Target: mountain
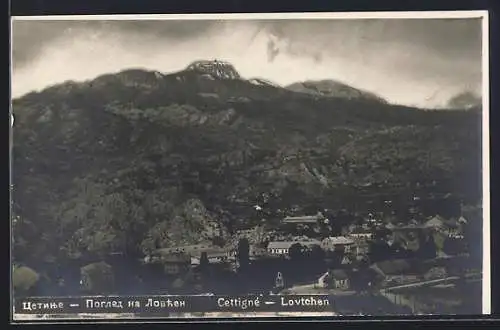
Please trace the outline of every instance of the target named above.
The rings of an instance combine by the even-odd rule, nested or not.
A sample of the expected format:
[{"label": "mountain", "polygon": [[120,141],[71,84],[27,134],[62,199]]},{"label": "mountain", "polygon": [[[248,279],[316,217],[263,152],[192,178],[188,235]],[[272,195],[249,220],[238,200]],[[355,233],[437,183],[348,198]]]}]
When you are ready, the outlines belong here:
[{"label": "mountain", "polygon": [[354,88],[343,83],[332,80],[315,80],[317,81],[309,80],[311,81],[298,82],[287,86],[286,88],[295,92],[306,93],[314,95],[330,97],[352,99],[357,99],[373,101],[383,103],[387,103],[387,101],[373,93]]},{"label": "mountain", "polygon": [[232,64],[224,61],[215,60],[211,61],[204,60],[200,60],[192,63],[186,68],[186,71],[192,71],[200,73],[206,75],[212,79],[240,79],[240,75],[237,71]]},{"label": "mountain", "polygon": [[253,78],[248,80],[250,82],[257,85],[271,86],[273,87],[280,88],[280,86],[279,85],[272,82],[268,80],[261,78]]},{"label": "mountain", "polygon": [[466,109],[481,108],[482,104],[482,98],[478,95],[472,92],[468,91],[464,91],[452,97],[448,102],[448,107],[455,109]]},{"label": "mountain", "polygon": [[[101,76],[86,82],[67,82],[12,100],[15,123],[13,133],[13,169],[14,257],[17,263],[40,266],[49,262],[61,263],[63,259],[115,253],[136,256],[156,248],[193,244],[220,237],[227,239],[236,228],[283,216],[296,208],[300,214],[323,208],[361,212],[369,210],[385,210],[384,200],[392,198],[397,209],[404,209],[417,186],[427,194],[451,194],[469,203],[477,203],[481,190],[480,159],[472,156],[480,150],[480,117],[476,112],[458,111],[430,111],[363,100],[339,98],[317,98],[269,84],[258,84],[241,78],[231,65],[206,65],[212,62],[197,62],[184,70],[170,74],[136,69]],[[264,211],[255,211],[254,205],[260,205]]]}]

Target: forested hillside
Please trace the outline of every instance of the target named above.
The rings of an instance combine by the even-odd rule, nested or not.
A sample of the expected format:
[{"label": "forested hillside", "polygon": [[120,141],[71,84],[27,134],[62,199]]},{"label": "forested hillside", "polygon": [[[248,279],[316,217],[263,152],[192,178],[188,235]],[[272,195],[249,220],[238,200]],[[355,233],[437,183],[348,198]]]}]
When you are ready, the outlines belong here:
[{"label": "forested hillside", "polygon": [[[452,194],[466,203],[475,204],[480,200],[481,181],[480,164],[480,114],[476,111],[428,111],[386,104],[375,100],[335,98],[294,92],[268,84],[257,85],[241,79],[219,79],[188,70],[168,75],[136,69],[103,76],[84,83],[68,82],[13,100],[15,121],[13,155],[14,258],[19,264],[34,265],[66,258],[82,258],[89,255],[102,256],[117,252],[136,257],[152,249],[227,237],[238,225],[280,216],[296,205],[302,210],[312,206],[334,210],[370,211],[374,204],[362,202],[368,193],[371,199],[384,199],[387,194],[410,198],[417,187],[426,187],[429,192]],[[264,208],[264,214],[257,214],[253,207],[256,203]]]}]

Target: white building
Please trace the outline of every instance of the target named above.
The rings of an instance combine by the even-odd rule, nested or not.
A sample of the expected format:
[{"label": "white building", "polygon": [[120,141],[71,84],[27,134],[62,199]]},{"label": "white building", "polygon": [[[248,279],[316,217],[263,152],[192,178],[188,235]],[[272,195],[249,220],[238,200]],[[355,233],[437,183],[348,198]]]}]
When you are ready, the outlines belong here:
[{"label": "white building", "polygon": [[346,252],[350,252],[353,247],[355,243],[353,239],[342,236],[339,236],[335,237],[329,237],[324,239],[321,243],[321,247],[326,251],[335,251],[335,250],[343,248],[345,253]]},{"label": "white building", "polygon": [[357,232],[349,234],[349,237],[360,239],[371,239],[373,235],[371,232]]},{"label": "white building", "polygon": [[290,247],[294,245],[295,244],[299,244],[307,248],[311,248],[315,245],[320,246],[321,248],[321,243],[320,241],[311,239],[312,240],[307,240],[300,241],[302,240],[290,241],[273,241],[268,243],[267,250],[268,253],[274,255],[287,255],[289,252]]},{"label": "white building", "polygon": [[267,249],[268,253],[275,255],[287,255],[289,252],[290,247],[297,242],[289,241],[277,241],[273,242],[269,242]]}]

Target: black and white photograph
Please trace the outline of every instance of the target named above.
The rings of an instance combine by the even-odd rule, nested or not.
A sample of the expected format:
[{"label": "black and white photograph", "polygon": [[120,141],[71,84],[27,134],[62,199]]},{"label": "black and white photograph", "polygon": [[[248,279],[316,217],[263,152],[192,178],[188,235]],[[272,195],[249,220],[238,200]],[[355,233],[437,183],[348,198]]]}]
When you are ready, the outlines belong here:
[{"label": "black and white photograph", "polygon": [[[456,315],[489,314],[489,277],[488,32],[487,11],[455,12],[136,15],[13,17],[11,23],[11,285],[13,303],[23,301],[13,312],[15,319],[46,317],[43,305],[24,301],[56,297],[214,297],[218,311],[172,311],[179,301],[162,300],[163,311],[154,315],[164,317],[269,316],[253,297],[271,297],[277,301],[273,315],[304,315],[298,306],[309,306],[303,313],[339,316]],[[138,317],[140,313],[117,312],[122,303],[114,300],[108,317]],[[45,307],[62,308],[62,302],[50,302]],[[73,318],[95,317],[80,311]],[[86,307],[104,307],[87,299]]]}]

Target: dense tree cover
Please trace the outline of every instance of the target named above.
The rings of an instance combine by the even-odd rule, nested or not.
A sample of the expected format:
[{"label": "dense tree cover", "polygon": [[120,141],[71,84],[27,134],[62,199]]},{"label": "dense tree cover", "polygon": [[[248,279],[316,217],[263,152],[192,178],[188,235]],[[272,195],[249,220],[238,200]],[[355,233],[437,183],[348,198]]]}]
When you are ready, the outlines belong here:
[{"label": "dense tree cover", "polygon": [[[114,75],[105,75],[91,82],[61,84],[13,101],[16,120],[13,149],[13,214],[13,255],[16,261],[44,271],[46,264],[69,259],[100,260],[117,253],[137,259],[159,248],[216,240],[221,246],[237,228],[271,222],[287,214],[304,212],[306,206],[332,210],[331,225],[339,231],[334,221],[349,221],[351,212],[382,208],[388,196],[399,196],[392,202],[403,209],[417,189],[427,196],[450,193],[469,203],[480,201],[481,178],[479,153],[480,149],[480,115],[474,111],[426,111],[376,102],[313,97],[269,86],[258,86],[242,81],[205,80],[193,73],[182,73],[160,77],[151,72],[130,70]],[[255,211],[254,205],[261,205],[262,211]]]},{"label": "dense tree cover", "polygon": [[23,266],[20,267],[14,266],[12,276],[12,283],[14,291],[16,295],[27,295],[30,293],[32,293],[40,278],[39,274],[31,268]]}]

